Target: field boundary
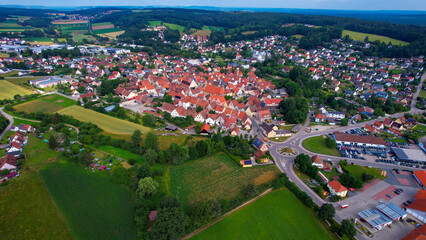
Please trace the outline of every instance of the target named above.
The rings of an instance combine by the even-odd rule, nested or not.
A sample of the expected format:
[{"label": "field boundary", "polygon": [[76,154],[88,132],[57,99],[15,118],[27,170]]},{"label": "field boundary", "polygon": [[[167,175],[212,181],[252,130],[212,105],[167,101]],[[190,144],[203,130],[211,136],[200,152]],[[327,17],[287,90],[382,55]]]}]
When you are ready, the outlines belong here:
[{"label": "field boundary", "polygon": [[218,222],[222,220],[233,213],[250,204],[256,201],[267,194],[273,190],[273,188],[270,188],[268,189],[259,195],[252,199],[244,203],[230,211],[224,214],[217,219],[206,225],[202,227],[197,229],[191,233],[181,238],[182,240],[188,239],[198,234],[208,228],[212,226]]}]

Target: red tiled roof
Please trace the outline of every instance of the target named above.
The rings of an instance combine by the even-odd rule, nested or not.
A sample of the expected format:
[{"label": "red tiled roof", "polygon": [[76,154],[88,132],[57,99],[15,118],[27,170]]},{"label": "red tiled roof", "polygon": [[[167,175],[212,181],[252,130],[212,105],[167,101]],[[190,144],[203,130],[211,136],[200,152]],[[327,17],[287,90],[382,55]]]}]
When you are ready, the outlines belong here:
[{"label": "red tiled roof", "polygon": [[403,238],[400,240],[426,240],[426,225],[422,225],[420,228],[416,228],[413,230]]},{"label": "red tiled roof", "polygon": [[414,173],[414,174],[424,187],[425,185],[426,187],[426,171],[424,170],[419,170],[417,171],[412,172]]},{"label": "red tiled roof", "polygon": [[330,186],[331,187],[337,192],[340,193],[338,192],[343,192],[348,190],[339,182],[336,180],[334,180],[328,183]]},{"label": "red tiled roof", "polygon": [[426,190],[422,189],[420,189],[416,195],[415,194],[414,199],[419,200],[426,200]]}]

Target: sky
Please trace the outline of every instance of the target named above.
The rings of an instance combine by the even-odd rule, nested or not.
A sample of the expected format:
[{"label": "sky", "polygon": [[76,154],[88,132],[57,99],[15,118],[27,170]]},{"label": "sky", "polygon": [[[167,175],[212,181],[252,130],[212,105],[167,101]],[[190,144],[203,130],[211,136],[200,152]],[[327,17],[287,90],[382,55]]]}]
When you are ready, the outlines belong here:
[{"label": "sky", "polygon": [[415,10],[426,11],[426,0],[208,0],[123,0],[73,0],[69,1],[59,0],[1,0],[0,5],[19,5],[56,6],[54,7],[63,6],[71,7],[74,6],[204,6],[250,8],[291,8],[314,9],[329,9],[352,10]]}]

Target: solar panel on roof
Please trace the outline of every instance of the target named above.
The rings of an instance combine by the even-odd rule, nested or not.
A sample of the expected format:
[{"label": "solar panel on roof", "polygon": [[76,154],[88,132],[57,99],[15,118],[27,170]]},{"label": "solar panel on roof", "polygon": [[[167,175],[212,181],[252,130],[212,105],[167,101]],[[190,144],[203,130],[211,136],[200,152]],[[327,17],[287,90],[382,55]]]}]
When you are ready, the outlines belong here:
[{"label": "solar panel on roof", "polygon": [[391,218],[392,219],[396,219],[402,216],[400,216],[400,215],[393,210],[387,206],[383,204],[376,206],[377,210],[378,209],[382,212],[387,216]]}]

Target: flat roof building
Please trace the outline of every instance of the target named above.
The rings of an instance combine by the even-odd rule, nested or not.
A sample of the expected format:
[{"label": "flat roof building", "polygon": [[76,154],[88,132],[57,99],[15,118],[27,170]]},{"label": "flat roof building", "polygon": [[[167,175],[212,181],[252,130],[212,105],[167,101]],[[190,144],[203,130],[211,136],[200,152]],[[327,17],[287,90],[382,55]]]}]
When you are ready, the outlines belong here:
[{"label": "flat roof building", "polygon": [[359,147],[374,147],[385,148],[387,144],[386,143],[382,138],[377,137],[370,135],[364,136],[349,134],[347,134],[339,132],[334,132],[335,139],[337,144],[355,145]]},{"label": "flat roof building", "polygon": [[393,146],[392,150],[395,154],[398,159],[402,161],[413,162],[421,162],[426,161],[426,154],[421,150],[414,149],[410,149],[394,148]]},{"label": "flat roof building", "polygon": [[358,216],[365,220],[367,223],[378,230],[382,229],[385,226],[387,226],[391,224],[392,222],[392,220],[385,215],[380,211],[377,209],[368,209],[358,213]]}]

